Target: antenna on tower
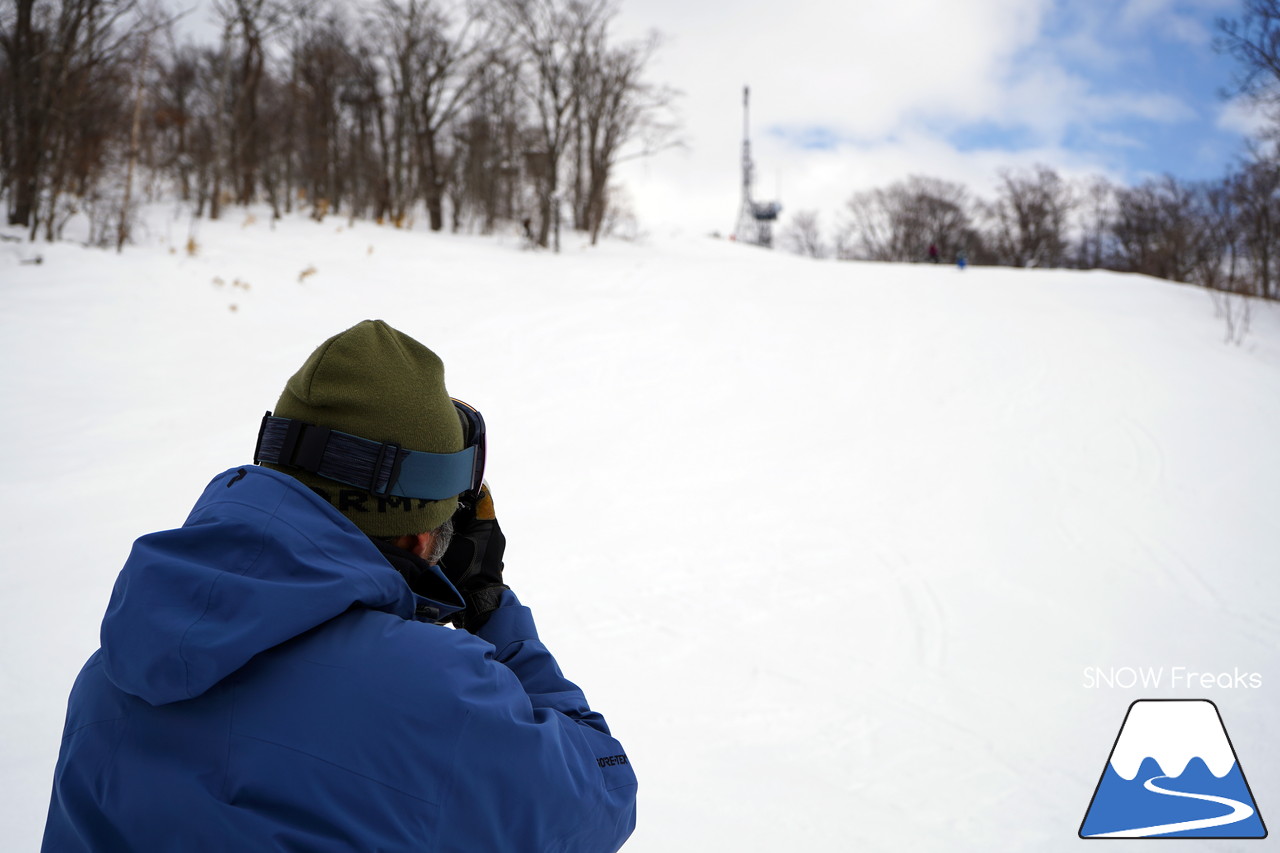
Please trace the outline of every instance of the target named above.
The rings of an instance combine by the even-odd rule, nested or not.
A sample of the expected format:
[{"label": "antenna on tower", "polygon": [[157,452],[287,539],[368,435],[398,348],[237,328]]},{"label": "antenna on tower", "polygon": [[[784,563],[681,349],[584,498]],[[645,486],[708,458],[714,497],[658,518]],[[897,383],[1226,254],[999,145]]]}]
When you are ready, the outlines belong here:
[{"label": "antenna on tower", "polygon": [[756,202],[753,198],[754,165],[751,155],[749,129],[749,86],[744,86],[743,93],[742,200],[736,232],[736,241],[769,248],[772,244],[772,224],[777,218],[782,206],[778,201]]}]

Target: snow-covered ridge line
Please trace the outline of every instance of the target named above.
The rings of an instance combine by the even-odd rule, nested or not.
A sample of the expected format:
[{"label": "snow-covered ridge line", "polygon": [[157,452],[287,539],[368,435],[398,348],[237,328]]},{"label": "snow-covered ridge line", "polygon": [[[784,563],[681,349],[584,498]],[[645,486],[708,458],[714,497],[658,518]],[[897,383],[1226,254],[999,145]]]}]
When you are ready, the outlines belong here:
[{"label": "snow-covered ridge line", "polygon": [[1215,706],[1207,700],[1145,700],[1134,703],[1127,717],[1109,763],[1124,780],[1134,780],[1144,759],[1153,758],[1166,776],[1179,777],[1193,757],[1201,758],[1216,778],[1223,778],[1235,764],[1235,756]]}]

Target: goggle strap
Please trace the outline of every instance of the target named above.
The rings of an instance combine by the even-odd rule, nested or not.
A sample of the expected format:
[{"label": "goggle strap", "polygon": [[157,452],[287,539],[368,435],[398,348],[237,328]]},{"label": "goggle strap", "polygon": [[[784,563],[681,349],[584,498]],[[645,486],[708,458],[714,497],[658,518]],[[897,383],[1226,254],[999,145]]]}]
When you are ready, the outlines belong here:
[{"label": "goggle strap", "polygon": [[331,480],[359,488],[380,497],[391,496],[430,500],[451,498],[471,488],[476,458],[476,446],[470,446],[459,452],[443,454],[406,450],[392,443],[382,443],[291,419],[273,417],[269,411],[264,417],[254,456],[255,463],[265,462],[305,470]]}]

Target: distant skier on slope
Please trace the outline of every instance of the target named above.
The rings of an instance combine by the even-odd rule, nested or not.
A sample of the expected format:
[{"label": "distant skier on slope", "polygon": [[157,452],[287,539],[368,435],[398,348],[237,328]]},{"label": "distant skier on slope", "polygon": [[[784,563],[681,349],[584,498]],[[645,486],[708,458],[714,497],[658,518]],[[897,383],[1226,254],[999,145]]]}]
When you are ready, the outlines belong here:
[{"label": "distant skier on slope", "polygon": [[478,412],[448,397],[438,356],[380,321],[366,321],[326,341],[289,380],[273,415],[263,419],[253,466],[234,468],[214,478],[182,527],[139,538],[115,585],[101,630],[102,647],[86,663],[72,690],[44,837],[44,851],[583,851],[616,851],[634,829],[636,780],[624,750],[539,640],[531,615],[503,582],[504,541],[483,476],[484,423]]}]

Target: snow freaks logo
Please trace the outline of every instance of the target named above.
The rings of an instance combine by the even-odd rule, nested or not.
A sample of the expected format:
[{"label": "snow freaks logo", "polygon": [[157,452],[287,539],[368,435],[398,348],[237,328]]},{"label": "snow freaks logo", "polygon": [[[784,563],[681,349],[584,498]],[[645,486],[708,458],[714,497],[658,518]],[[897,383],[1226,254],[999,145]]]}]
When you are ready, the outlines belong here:
[{"label": "snow freaks logo", "polygon": [[1112,667],[1088,666],[1083,669],[1083,685],[1086,689],[1115,688],[1131,689],[1139,685],[1146,689],[1159,689],[1167,686],[1172,689],[1258,689],[1262,687],[1262,674],[1254,672],[1243,672],[1238,667],[1229,672],[1197,672],[1182,666],[1167,667],[1133,666]]},{"label": "snow freaks logo", "polygon": [[1216,706],[1209,700],[1157,700],[1136,700],[1130,706],[1079,831],[1080,838],[1265,838],[1268,834]]}]

